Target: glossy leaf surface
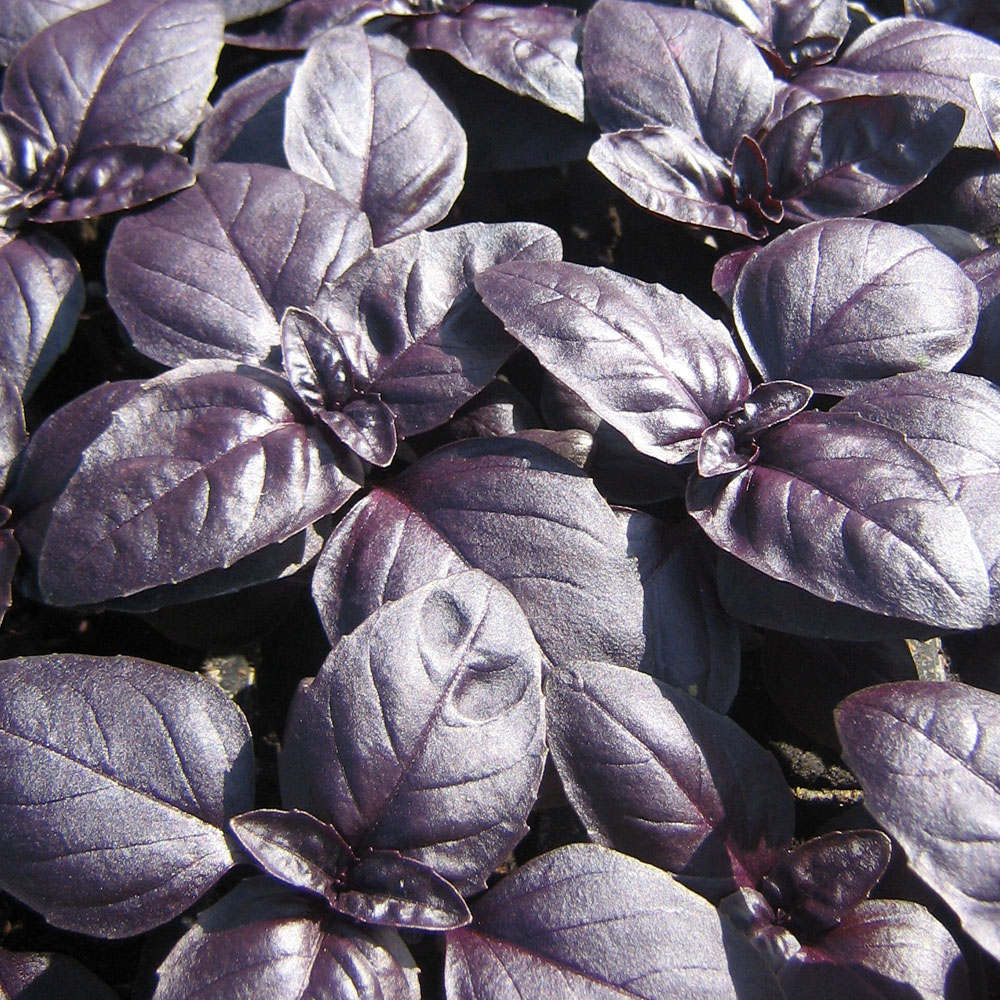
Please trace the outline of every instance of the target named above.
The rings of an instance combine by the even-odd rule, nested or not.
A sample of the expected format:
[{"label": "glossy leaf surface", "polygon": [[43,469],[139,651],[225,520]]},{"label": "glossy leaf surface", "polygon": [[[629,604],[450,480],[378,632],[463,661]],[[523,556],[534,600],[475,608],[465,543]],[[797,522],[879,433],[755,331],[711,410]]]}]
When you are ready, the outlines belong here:
[{"label": "glossy leaf surface", "polygon": [[913,372],[865,386],[838,404],[836,409],[857,413],[865,418],[907,434],[908,444],[931,462],[939,478],[966,516],[990,577],[992,618],[1000,614],[1000,519],[996,501],[1000,480],[1000,391],[993,382],[950,372]]},{"label": "glossy leaf surface", "polygon": [[406,63],[406,47],[389,35],[367,35],[360,27],[344,26],[326,33],[311,46],[292,83],[286,106],[285,151],[292,170],[331,188],[369,216],[376,243],[382,244],[433,225],[446,215],[463,187],[467,141],[457,119],[425,79]]},{"label": "glossy leaf surface", "polygon": [[640,129],[631,129],[603,134],[589,151],[588,160],[617,187],[643,207],[655,213],[680,222],[734,232],[747,236],[755,235],[755,231],[743,213],[732,207],[732,188],[729,165],[724,158],[676,126],[648,125]]},{"label": "glossy leaf surface", "polygon": [[83,283],[78,264],[62,244],[42,233],[23,234],[0,245],[0,360],[3,370],[25,397],[30,396],[41,379],[68,344],[75,328],[84,297]]},{"label": "glossy leaf surface", "polygon": [[882,92],[922,95],[956,103],[966,111],[965,122],[958,140],[960,145],[992,149],[990,136],[977,107],[969,81],[971,71],[1000,76],[1000,45],[972,32],[930,20],[894,17],[886,19],[866,30],[837,61],[837,67],[870,76]]},{"label": "glossy leaf surface", "polygon": [[536,796],[544,758],[540,654],[524,616],[507,590],[481,572],[469,572],[430,584],[384,606],[338,643],[316,678],[301,687],[292,704],[280,763],[283,802],[329,821],[356,853],[368,848],[396,850],[425,863],[466,893],[482,888],[488,875],[526,831],[525,820]]},{"label": "glossy leaf surface", "polygon": [[433,930],[448,929],[466,924],[472,919],[457,889],[426,866],[392,851],[371,851],[357,859],[335,828],[302,811],[258,810],[232,818],[229,826],[243,847],[266,872],[294,887],[321,895],[333,909],[367,923]]},{"label": "glossy leaf surface", "polygon": [[212,362],[192,362],[148,382],[127,402],[115,409],[107,428],[86,446],[71,477],[54,504],[38,557],[38,584],[49,603],[88,604],[123,596],[227,566],[270,544],[284,540],[341,505],[360,485],[360,468],[333,450],[317,428],[304,424],[283,383],[270,375],[262,379]]},{"label": "glossy leaf surface", "polygon": [[582,56],[589,105],[604,133],[650,125],[674,125],[699,140],[716,153],[728,159],[741,136],[755,134],[772,108],[774,78],[757,49],[745,34],[723,20],[702,12],[627,0],[600,0],[587,15]]},{"label": "glossy leaf surface", "polygon": [[837,927],[797,952],[780,972],[779,981],[787,1000],[839,1000],[846,995],[863,1000],[964,1000],[971,996],[965,962],[956,943],[944,926],[919,904],[894,900],[872,900],[861,904]]},{"label": "glossy leaf surface", "polygon": [[952,147],[963,125],[964,111],[955,104],[905,95],[855,96],[809,104],[780,119],[761,141],[775,198],[780,201],[786,219],[797,221],[867,214],[894,201],[926,178]]},{"label": "glossy leaf surface", "polygon": [[971,343],[978,315],[976,288],[957,264],[919,235],[890,223],[843,219],[807,225],[783,235],[753,254],[741,269],[734,292],[733,311],[740,337],[755,366],[766,379],[795,379],[823,392],[841,392],[860,383],[919,368],[949,369],[962,357]]},{"label": "glossy leaf surface", "polygon": [[335,643],[383,605],[427,583],[471,567],[482,569],[514,593],[547,659],[556,664],[597,655],[623,665],[638,666],[644,656],[643,595],[637,564],[630,556],[624,526],[579,468],[538,443],[484,439],[459,443],[430,454],[394,480],[390,488],[375,488],[347,514],[331,537],[313,576],[313,596],[329,638]]},{"label": "glossy leaf surface", "polygon": [[123,220],[116,229],[107,257],[108,298],[139,351],[167,365],[177,365],[190,358],[209,357],[280,363],[269,356],[280,348],[280,320],[287,306],[310,306],[325,280],[334,280],[372,246],[367,222],[357,211],[324,187],[285,170],[259,165],[220,164],[202,172],[195,186],[149,212]]},{"label": "glossy leaf surface", "polygon": [[561,241],[551,229],[530,223],[486,224],[478,223],[410,235],[371,252],[336,280],[327,282],[314,309],[339,336],[360,390],[377,394],[394,414],[400,439],[438,426],[491,381],[515,347],[494,316],[484,307],[472,285],[476,275],[499,263],[550,260],[561,257]]},{"label": "glossy leaf surface", "polygon": [[321,997],[336,997],[340,1000],[418,1000],[420,993],[414,961],[397,933],[387,928],[367,928],[327,913],[323,905],[270,880],[261,878],[246,880],[198,918],[197,924],[177,943],[159,969],[159,979],[153,1000],[218,1000],[222,981],[228,994],[267,997],[271,1000],[314,1000]]},{"label": "glossy leaf surface", "polygon": [[447,1000],[513,1000],[520,997],[561,997],[567,1000],[656,1000],[679,995],[694,1000],[774,1000],[776,985],[747,941],[726,927],[712,905],[655,868],[595,845],[572,845],[548,853],[528,862],[482,897],[473,908],[473,925],[447,934],[445,978]]},{"label": "glossy leaf surface", "polygon": [[73,14],[39,33],[13,57],[3,80],[2,105],[35,129],[49,144],[66,146],[71,157],[102,146],[128,144],[175,148],[195,130],[215,78],[215,68],[222,42],[222,18],[219,6],[192,0],[119,0],[112,6],[104,5]]},{"label": "glossy leaf surface", "polygon": [[690,456],[702,431],[724,415],[750,390],[747,375],[727,329],[681,295],[615,272],[562,262],[502,265],[478,278],[476,285],[486,304],[502,319],[507,330],[538,357],[544,367],[573,390],[602,418],[623,433],[637,450],[667,462],[678,462]]},{"label": "glossy leaf surface", "polygon": [[549,747],[567,794],[593,840],[673,873],[687,886],[715,901],[740,886],[754,886],[793,834],[793,802],[776,761],[735,724],[679,690],[661,685],[641,672],[599,663],[579,663],[550,673],[546,685]]},{"label": "glossy leaf surface", "polygon": [[837,724],[845,759],[864,787],[866,808],[905,850],[910,866],[948,903],[961,919],[964,929],[991,954],[1000,956],[1000,896],[997,892],[1000,830],[1000,776],[997,765],[996,741],[1000,732],[1000,696],[955,682],[911,682],[875,686],[848,697],[837,710]]},{"label": "glossy leaf surface", "polygon": [[73,654],[5,660],[0,667],[0,740],[6,765],[0,778],[0,845],[5,859],[0,884],[57,927],[110,937],[131,936],[167,921],[197,900],[234,863],[223,830],[227,819],[252,803],[254,774],[249,729],[241,713],[221,690],[180,669],[124,657],[106,659]]},{"label": "glossy leaf surface", "polygon": [[74,12],[98,6],[103,0],[37,0],[0,0],[0,64],[6,65],[18,49],[43,29]]},{"label": "glossy leaf surface", "polygon": [[532,98],[580,121],[584,120],[584,98],[583,77],[577,65],[579,19],[570,9],[556,6],[516,7],[488,3],[472,4],[454,17],[441,13],[436,16],[416,19],[407,41],[412,48],[429,48],[446,52],[471,71],[484,76],[511,92]]},{"label": "glossy leaf surface", "polygon": [[733,477],[693,478],[688,485],[688,509],[717,545],[753,567],[828,600],[841,601],[879,614],[913,619],[944,628],[976,628],[988,618],[990,581],[965,515],[940,482],[932,466],[896,432],[851,414],[806,412],[758,437],[761,452],[756,462]]}]

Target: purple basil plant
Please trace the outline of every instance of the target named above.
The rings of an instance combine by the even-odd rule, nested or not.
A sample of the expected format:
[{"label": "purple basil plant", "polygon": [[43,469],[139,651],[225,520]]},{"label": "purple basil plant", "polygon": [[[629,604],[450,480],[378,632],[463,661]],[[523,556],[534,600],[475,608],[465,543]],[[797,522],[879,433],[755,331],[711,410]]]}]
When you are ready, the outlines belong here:
[{"label": "purple basil plant", "polygon": [[986,1000],[1000,990],[997,876],[1000,576],[1000,373],[996,307],[1000,276],[990,200],[1000,169],[1000,57],[994,16],[962,0],[773,0],[554,4],[377,0],[0,0],[0,750],[0,998],[536,1000]]}]

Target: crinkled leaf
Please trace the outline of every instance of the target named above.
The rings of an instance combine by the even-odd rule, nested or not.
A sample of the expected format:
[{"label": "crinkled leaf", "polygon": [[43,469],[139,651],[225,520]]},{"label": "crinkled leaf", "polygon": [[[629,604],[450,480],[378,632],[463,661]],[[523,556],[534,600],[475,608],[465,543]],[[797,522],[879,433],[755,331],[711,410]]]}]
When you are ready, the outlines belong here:
[{"label": "crinkled leaf", "polygon": [[389,35],[368,35],[358,26],[344,26],[327,32],[311,46],[296,73],[286,102],[285,153],[293,170],[331,188],[369,216],[376,243],[382,244],[433,225],[445,217],[463,187],[467,141],[455,115],[422,76],[406,63],[406,46]]},{"label": "crinkled leaf", "polygon": [[728,159],[741,136],[755,134],[772,108],[774,78],[756,47],[743,32],[717,17],[701,12],[629,0],[599,0],[586,16],[582,56],[588,103],[603,132],[640,128],[645,125],[673,125],[700,140],[714,152]]},{"label": "crinkled leaf", "polygon": [[525,820],[537,794],[544,758],[540,653],[523,614],[506,589],[480,572],[472,571],[430,584],[383,606],[336,646],[316,678],[301,687],[292,704],[280,761],[283,802],[331,822],[356,853],[368,848],[397,850],[428,865],[465,893],[483,888],[487,877],[526,831]]},{"label": "crinkled leaf", "polygon": [[976,288],[957,265],[918,234],[890,223],[841,219],[814,223],[784,234],[757,252],[744,264],[736,283],[732,307],[740,337],[755,366],[765,379],[794,379],[826,392],[840,392],[871,380],[918,368],[950,369],[970,346],[978,314]]},{"label": "crinkled leaf", "polygon": [[265,878],[245,880],[212,907],[198,915],[198,923],[183,936],[160,966],[154,1000],[219,1000],[221,981],[228,996],[251,996],[279,1000],[313,1000],[320,997],[336,997],[340,1000],[419,1000],[420,992],[415,964],[400,936],[389,928],[367,928],[329,913],[322,904]]},{"label": "crinkled leaf", "polygon": [[0,66],[9,63],[15,52],[35,35],[48,26],[77,11],[88,9],[99,5],[107,0],[0,0]]},{"label": "crinkled leaf", "polygon": [[129,657],[103,658],[66,654],[8,660],[0,664],[0,744],[5,762],[0,781],[0,848],[5,859],[0,885],[60,928],[109,937],[132,936],[163,923],[193,904],[234,862],[223,831],[227,818],[246,809],[252,801],[254,773],[249,728],[237,707],[221,690],[189,672]]},{"label": "crinkled leaf", "polygon": [[372,251],[336,281],[328,281],[314,309],[340,337],[359,391],[377,394],[393,413],[400,439],[441,425],[464,403],[489,383],[515,346],[472,287],[475,276],[496,264],[511,261],[531,262],[561,257],[561,243],[553,230],[531,223],[484,224],[476,223],[428,233],[417,233]]},{"label": "crinkled leaf", "polygon": [[197,0],[119,0],[112,6],[106,4],[71,15],[39,33],[14,55],[3,79],[2,106],[36,129],[51,146],[64,145],[71,157],[109,145],[136,144],[174,149],[193,132],[203,113],[207,96],[215,80],[215,69],[222,42],[222,15],[218,5]]},{"label": "crinkled leaf", "polygon": [[749,390],[748,377],[727,329],[685,298],[663,287],[600,268],[555,262],[502,264],[476,279],[476,286],[488,306],[501,318],[509,333],[530,349],[550,372],[580,396],[600,416],[625,435],[637,450],[667,462],[680,462],[692,454],[701,432],[729,411]]},{"label": "crinkled leaf", "polygon": [[767,873],[761,884],[761,891],[775,910],[781,909],[790,916],[790,928],[804,938],[831,929],[841,923],[855,907],[864,902],[885,873],[891,857],[891,842],[882,832],[874,830],[838,831],[815,837],[787,851]]},{"label": "crinkled leaf", "polygon": [[312,314],[304,310],[291,307],[285,311],[281,321],[282,366],[291,386],[299,398],[313,414],[343,406],[351,397],[354,389],[351,369],[337,335]]},{"label": "crinkled leaf", "polygon": [[795,70],[830,59],[836,52],[847,33],[850,23],[847,3],[843,0],[781,0],[772,5],[772,19],[771,41],[785,65]]},{"label": "crinkled leaf", "polygon": [[1000,954],[999,842],[1000,838],[1000,776],[996,743],[1000,728],[1000,696],[955,682],[909,682],[876,686],[849,696],[838,709],[836,719],[845,759],[864,787],[866,808],[905,850],[910,867],[948,903],[961,919],[964,929],[993,956]]},{"label": "crinkled leaf", "polygon": [[63,954],[15,952],[0,948],[0,1000],[53,1000],[64,997],[72,997],[76,1000],[115,1000],[119,996],[79,962]]},{"label": "crinkled leaf", "polygon": [[55,360],[66,348],[72,336],[84,298],[83,282],[76,261],[61,243],[42,233],[29,233],[8,241],[0,249],[0,366],[25,397],[29,397]]},{"label": "crinkled leaf", "polygon": [[279,380],[211,362],[192,362],[148,382],[113,413],[108,426],[85,447],[70,478],[54,504],[38,557],[38,586],[48,603],[71,605],[97,603],[225,567],[273,543],[285,540],[341,505],[358,487],[362,476],[356,462],[333,450],[319,429],[301,422],[299,410]]},{"label": "crinkled leaf", "polygon": [[349,401],[341,409],[320,413],[319,418],[343,444],[365,461],[377,466],[386,467],[391,463],[396,453],[397,437],[394,415],[388,406],[378,397],[364,398]]},{"label": "crinkled leaf", "polygon": [[559,997],[568,1000],[657,1000],[675,996],[695,1000],[774,1000],[777,985],[747,941],[730,929],[711,904],[655,868],[596,845],[570,845],[533,859],[508,876],[475,904],[473,925],[447,935],[445,982],[447,1000],[515,1000],[526,997]]},{"label": "crinkled leaf", "polygon": [[242,846],[266,872],[290,885],[322,896],[333,909],[366,923],[434,930],[448,929],[464,925],[472,919],[467,907],[455,888],[425,865],[392,851],[370,851],[357,859],[334,827],[300,811],[258,810],[230,819],[230,828]]},{"label": "crinkled leaf", "polygon": [[962,269],[969,278],[975,282],[978,292],[980,312],[977,327],[970,350],[960,363],[961,370],[971,374],[980,375],[1000,384],[1000,249],[994,248],[985,251],[963,262]]},{"label": "crinkled leaf", "polygon": [[970,31],[929,20],[896,17],[886,19],[867,29],[838,59],[836,67],[870,77],[869,81],[858,81],[858,87],[878,86],[878,92],[917,95],[957,104],[966,111],[965,122],[958,140],[959,145],[992,149],[992,143],[984,121],[978,110],[970,84],[970,70],[1000,77],[1000,45]]},{"label": "crinkled leaf", "polygon": [[922,181],[952,148],[962,127],[964,112],[958,105],[920,96],[898,95],[849,96],[806,105],[779,120],[761,141],[775,198],[780,201],[786,218],[796,221],[867,214],[894,201]]},{"label": "crinkled leaf", "polygon": [[579,468],[540,444],[517,440],[476,439],[439,449],[393,480],[391,487],[374,489],[348,513],[331,536],[313,576],[313,596],[329,638],[335,643],[383,605],[429,582],[471,567],[482,569],[507,587],[519,602],[546,657],[555,664],[595,656],[627,666],[638,666],[644,657],[643,596],[637,562],[630,554],[624,526]]},{"label": "crinkled leaf", "polygon": [[989,617],[989,579],[965,514],[938,479],[933,466],[898,433],[849,413],[805,412],[758,437],[758,461],[731,478],[691,479],[688,490],[688,509],[717,545],[759,570],[828,600],[840,601],[884,615],[909,618],[942,628],[976,628]]},{"label": "crinkled leaf", "polygon": [[100,148],[78,156],[60,181],[58,197],[45,203],[32,214],[32,219],[39,222],[59,222],[80,220],[136,207],[191,185],[196,177],[186,158],[174,153],[139,145],[120,145]]},{"label": "crinkled leaf", "polygon": [[140,351],[167,365],[177,365],[190,358],[221,357],[280,364],[280,359],[270,357],[280,346],[280,320],[287,306],[311,306],[324,280],[335,280],[371,247],[371,236],[364,217],[327,189],[289,171],[260,165],[219,164],[202,172],[194,186],[151,211],[123,220],[113,235],[106,262],[109,301]]},{"label": "crinkled leaf", "polygon": [[442,13],[416,20],[406,41],[413,48],[428,48],[446,52],[471,71],[484,76],[508,90],[532,98],[580,121],[584,121],[584,91],[582,74],[577,65],[579,18],[571,9],[558,6],[514,7],[488,3],[470,5],[455,17]]},{"label": "crinkled leaf", "polygon": [[1000,487],[1000,390],[993,382],[950,372],[911,372],[865,386],[838,404],[836,410],[848,411],[906,434],[908,444],[932,463],[939,479],[965,513],[989,574],[991,589],[991,620],[1000,620],[1000,511],[997,506],[997,492]]},{"label": "crinkled leaf", "polygon": [[698,535],[686,531],[674,533],[663,521],[638,511],[628,511],[621,514],[625,520],[630,552],[636,557],[645,596],[644,619],[648,653],[642,668],[661,681],[684,690],[720,713],[728,710],[736,693],[740,674],[740,647],[738,626],[719,606],[709,545]]},{"label": "crinkled leaf", "polygon": [[588,160],[617,187],[644,208],[676,221],[738,233],[747,236],[756,235],[746,217],[733,206],[729,166],[725,160],[683,129],[672,126],[648,126],[603,134],[589,151]]},{"label": "crinkled leaf", "polygon": [[871,900],[863,903],[847,916],[840,926],[799,950],[779,973],[779,981],[787,1000],[841,1000],[846,996],[863,1000],[967,1000],[971,997],[965,961],[956,943],[945,927],[918,903],[894,900]]},{"label": "crinkled leaf", "polygon": [[715,901],[740,886],[753,887],[794,833],[793,801],[776,761],[734,723],[679,690],[661,685],[641,672],[599,663],[579,663],[550,673],[546,681],[548,744],[566,793],[593,840],[674,873],[684,884]]},{"label": "crinkled leaf", "polygon": [[288,167],[283,147],[285,103],[289,87],[299,64],[298,60],[286,60],[266,65],[244,76],[225,90],[198,131],[193,161],[194,169],[199,172],[212,164],[224,160],[230,162],[261,163],[284,168]]}]

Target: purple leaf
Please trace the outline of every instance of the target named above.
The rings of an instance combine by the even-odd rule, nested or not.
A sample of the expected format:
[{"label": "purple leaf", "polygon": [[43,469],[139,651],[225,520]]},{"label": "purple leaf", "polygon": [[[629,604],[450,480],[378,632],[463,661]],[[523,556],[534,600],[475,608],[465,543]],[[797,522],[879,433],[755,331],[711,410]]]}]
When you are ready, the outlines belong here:
[{"label": "purple leaf", "polygon": [[540,654],[526,620],[508,591],[482,573],[473,571],[430,584],[385,605],[336,645],[317,677],[301,687],[292,704],[280,762],[283,802],[331,822],[356,854],[368,849],[397,850],[429,866],[464,892],[476,891],[526,831],[525,820],[537,794],[544,757]]},{"label": "purple leaf", "polygon": [[918,95],[958,104],[966,113],[965,123],[958,139],[958,145],[992,149],[990,136],[977,107],[970,84],[970,70],[1000,77],[1000,46],[972,32],[928,20],[895,17],[888,18],[866,30],[837,60],[839,70],[853,71],[871,79],[858,81],[854,93],[866,92],[863,88],[874,86],[879,89],[870,92]]},{"label": "purple leaf", "polygon": [[962,371],[988,378],[995,382],[1000,382],[1000,249],[991,248],[963,262],[962,267],[966,275],[976,283],[980,309],[977,327],[971,349],[959,364]]},{"label": "purple leaf", "polygon": [[640,128],[645,125],[673,125],[718,154],[728,159],[742,135],[755,135],[772,108],[773,76],[755,46],[741,30],[710,14],[631,0],[599,0],[586,16],[583,47],[583,63],[588,103],[603,132]]},{"label": "purple leaf", "polygon": [[736,694],[740,673],[740,647],[738,626],[719,606],[712,566],[711,548],[700,535],[688,531],[674,532],[662,521],[638,510],[621,514],[625,520],[630,552],[636,557],[645,596],[644,619],[648,653],[642,668],[660,681],[682,689],[720,713],[728,710]]},{"label": "purple leaf", "polygon": [[388,12],[386,0],[292,0],[283,7],[259,19],[252,20],[245,24],[230,25],[226,33],[226,42],[234,45],[267,50],[305,50],[322,34],[332,28],[347,24],[362,24]]},{"label": "purple leaf", "polygon": [[43,29],[77,11],[88,9],[99,5],[107,0],[30,0],[0,0],[0,65],[7,65],[17,50]]},{"label": "purple leaf", "polygon": [[783,0],[773,5],[772,43],[785,65],[794,70],[799,70],[808,65],[829,60],[836,52],[848,31],[850,24],[847,3],[843,0]]},{"label": "purple leaf", "polygon": [[995,150],[1000,154],[1000,77],[977,73],[972,73],[969,79],[971,89],[977,106],[984,120]]},{"label": "purple leaf", "polygon": [[600,416],[624,434],[637,450],[666,462],[679,462],[692,455],[701,432],[728,412],[750,390],[747,375],[727,329],[681,295],[615,272],[562,262],[501,265],[480,276],[475,284],[487,305],[502,319],[509,333],[530,349],[550,372],[580,396]]},{"label": "purple leaf", "polygon": [[293,80],[286,104],[285,151],[292,170],[332,189],[369,216],[377,245],[437,224],[446,215],[463,187],[467,141],[458,120],[432,87],[406,62],[406,45],[389,35],[368,35],[358,26],[343,26],[326,33],[311,46]]},{"label": "purple leaf", "polygon": [[807,104],[778,121],[760,141],[775,199],[782,203],[785,218],[796,221],[867,214],[894,201],[921,182],[952,148],[962,127],[964,112],[959,106],[919,96],[887,95],[883,96],[854,96]]},{"label": "purple leaf", "polygon": [[394,415],[400,439],[440,426],[490,381],[515,346],[472,288],[474,277],[494,265],[511,261],[532,262],[561,257],[561,243],[552,229],[529,223],[486,224],[476,223],[429,233],[417,233],[370,252],[336,281],[328,280],[313,310],[339,335],[360,392],[377,394]]},{"label": "purple leaf", "polygon": [[378,397],[362,398],[349,401],[341,410],[327,411],[319,414],[319,418],[343,444],[365,461],[377,466],[384,467],[390,465],[396,453],[397,437],[394,415],[388,406]]},{"label": "purple leaf", "polygon": [[812,943],[807,944],[791,957],[779,974],[779,981],[786,1000],[841,1000],[848,996],[858,1000],[967,1000],[971,997],[965,963],[957,944],[943,925],[920,904],[893,900],[872,900],[860,904],[840,925]]},{"label": "purple leaf", "polygon": [[415,20],[407,41],[411,48],[440,50],[450,55],[468,69],[485,77],[514,93],[532,98],[580,121],[584,121],[584,98],[583,77],[577,65],[579,18],[571,9],[555,6],[515,7],[479,2],[468,7],[455,17],[442,13]]},{"label": "purple leaf", "polygon": [[691,479],[688,491],[688,509],[717,545],[760,571],[828,600],[840,601],[884,615],[908,618],[940,628],[976,628],[989,617],[989,582],[982,558],[964,514],[939,481],[933,468],[899,433],[851,414],[806,412],[760,436],[758,461],[731,478]]},{"label": "purple leaf", "polygon": [[362,476],[356,463],[332,450],[319,430],[300,422],[300,412],[276,377],[213,362],[193,362],[151,380],[114,411],[107,427],[84,448],[74,471],[53,506],[38,556],[38,585],[48,603],[68,605],[97,603],[225,567],[275,542],[283,541],[343,504],[358,487]]},{"label": "purple leaf", "polygon": [[219,688],[176,668],[125,657],[110,659],[64,654],[8,660],[0,664],[0,744],[6,764],[0,777],[0,847],[6,860],[0,876],[0,886],[60,928],[108,937],[126,937],[165,923],[191,905],[234,863],[223,830],[228,817],[245,810],[252,802],[254,773],[249,729],[241,713]]},{"label": "purple leaf", "polygon": [[13,952],[0,948],[0,996],[5,1000],[57,1000],[64,997],[72,997],[76,1000],[115,1000],[119,996],[87,969],[72,958],[60,954]]},{"label": "purple leaf", "polygon": [[266,878],[247,879],[212,907],[198,915],[198,923],[180,939],[158,970],[159,981],[152,1000],[208,1000],[219,997],[221,981],[227,994],[259,997],[271,1000],[307,1000],[334,996],[348,1000],[420,1000],[416,965],[399,935],[388,928],[367,928],[324,912],[323,905]]},{"label": "purple leaf", "polygon": [[80,220],[139,206],[191,185],[195,179],[194,172],[186,159],[175,153],[138,145],[121,145],[100,148],[78,156],[60,180],[58,197],[41,205],[31,216],[34,221],[48,223]]},{"label": "purple leaf", "polygon": [[1000,823],[1000,781],[994,744],[1000,725],[1000,696],[953,682],[907,682],[875,686],[849,696],[837,710],[836,719],[845,759],[865,790],[865,807],[905,850],[911,868],[940,895],[958,915],[965,930],[992,955],[1000,957],[1000,899],[997,888],[1000,877]]},{"label": "purple leaf", "polygon": [[84,300],[84,290],[79,265],[62,244],[43,233],[31,233],[18,236],[0,246],[0,357],[0,367],[26,398],[30,396],[56,359],[69,344]]},{"label": "purple leaf", "polygon": [[4,77],[1,104],[39,132],[48,144],[65,146],[72,158],[103,146],[136,144],[176,150],[197,126],[215,78],[215,68],[222,42],[222,19],[220,7],[195,0],[116,0],[113,7],[106,5],[79,12],[40,32],[13,57]]},{"label": "purple leaf", "polygon": [[280,347],[280,320],[287,306],[310,306],[325,280],[335,280],[372,246],[366,219],[329,190],[291,172],[270,167],[220,164],[202,171],[195,186],[146,213],[124,219],[116,229],[108,251],[106,266],[109,300],[139,350],[166,365],[178,365],[191,358],[214,357],[263,362]]},{"label": "purple leaf", "polygon": [[882,832],[874,830],[858,830],[846,832],[834,832],[813,838],[787,851],[767,873],[761,884],[761,891],[775,911],[783,911],[790,919],[787,925],[802,938],[832,929],[850,916],[850,911],[865,901],[885,873],[891,857],[891,842]]},{"label": "purple leaf", "polygon": [[343,406],[351,399],[354,389],[351,369],[337,335],[312,314],[304,310],[291,307],[284,312],[281,323],[282,362],[285,375],[296,394],[314,415]]},{"label": "purple leaf", "polygon": [[0,367],[0,490],[2,490],[12,464],[27,443],[27,437],[20,393],[17,387],[4,369]]},{"label": "purple leaf", "polygon": [[644,657],[643,594],[636,560],[629,555],[629,543],[622,523],[578,467],[541,445],[518,440],[482,439],[461,442],[429,454],[392,482],[391,488],[375,488],[349,512],[332,534],[313,576],[313,596],[330,640],[335,643],[386,602],[393,601],[424,584],[470,567],[482,569],[512,592],[520,604],[547,659],[556,664],[595,656],[627,666],[638,666]]},{"label": "purple leaf", "polygon": [[[20,548],[11,529],[4,527],[0,527],[0,623],[11,605],[12,599],[12,584],[16,565],[20,556]],[[0,505],[0,526],[5,525],[10,516],[10,510]]]},{"label": "purple leaf", "polygon": [[641,206],[655,213],[680,222],[734,232],[746,236],[758,235],[743,214],[734,208],[729,166],[725,160],[683,129],[672,126],[647,126],[641,128],[604,133],[591,148],[587,159],[617,187]]},{"label": "purple leaf", "polygon": [[992,382],[956,373],[927,371],[903,374],[863,387],[837,405],[836,410],[856,413],[864,418],[905,433],[908,445],[931,462],[941,482],[965,513],[989,574],[991,589],[991,623],[1000,620],[1000,511],[995,503],[1000,482],[1000,389]]},{"label": "purple leaf", "polygon": [[259,810],[230,819],[230,828],[244,848],[265,871],[288,884],[321,895],[333,909],[366,923],[432,930],[444,930],[468,924],[472,917],[457,890],[430,868],[393,851],[368,851],[359,860],[333,827],[302,811]]},{"label": "purple leaf", "polygon": [[566,793],[592,839],[674,873],[684,884],[715,901],[740,886],[753,887],[794,834],[793,801],[776,761],[731,721],[678,690],[663,686],[641,672],[599,663],[578,663],[549,673],[546,683],[548,744]]},{"label": "purple leaf", "polygon": [[343,889],[333,908],[364,923],[436,931],[448,930],[466,925],[471,921],[471,914],[459,891],[430,867],[394,851],[374,851],[363,857],[346,872]]},{"label": "purple leaf", "polygon": [[687,1000],[774,1000],[777,986],[746,940],[729,930],[712,905],[657,869],[596,845],[573,845],[549,852],[523,865],[487,893],[473,908],[473,925],[447,934],[445,983],[448,1000],[514,1000],[525,997],[587,998],[591,1000],[656,999],[683,996]]},{"label": "purple leaf", "polygon": [[756,252],[743,266],[734,288],[733,311],[742,344],[764,379],[795,379],[823,392],[843,392],[871,380],[918,368],[951,369],[971,344],[978,313],[976,288],[957,265],[918,234],[890,223],[841,219],[810,224],[783,235]]},{"label": "purple leaf", "polygon": [[199,173],[211,164],[224,160],[231,162],[262,163],[284,168],[288,167],[283,147],[283,135],[286,96],[299,62],[292,59],[266,65],[246,75],[225,90],[198,131],[193,161],[194,168]]}]

